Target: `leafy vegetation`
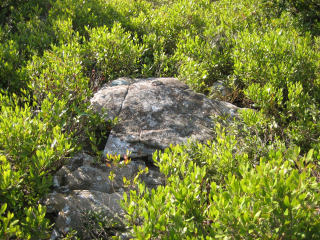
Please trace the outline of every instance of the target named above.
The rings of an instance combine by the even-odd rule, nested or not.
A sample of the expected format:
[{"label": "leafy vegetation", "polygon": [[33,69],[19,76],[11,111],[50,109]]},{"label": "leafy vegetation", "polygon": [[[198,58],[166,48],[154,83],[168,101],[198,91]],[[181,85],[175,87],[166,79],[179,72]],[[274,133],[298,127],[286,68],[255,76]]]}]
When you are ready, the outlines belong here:
[{"label": "leafy vegetation", "polygon": [[254,167],[247,153],[240,150],[241,145],[237,142],[235,136],[217,128],[217,139],[206,144],[192,143],[182,146],[174,146],[162,153],[154,155],[154,160],[166,177],[166,185],[150,191],[141,182],[136,191],[131,191],[129,197],[125,194],[124,205],[128,213],[127,218],[128,224],[133,226],[134,236],[138,239],[276,239],[280,237],[286,239],[318,239],[320,223],[317,207],[320,201],[319,190],[319,183],[312,175],[312,150],[307,156],[299,157],[300,148],[290,149],[286,151],[282,149],[270,150]]},{"label": "leafy vegetation", "polygon": [[275,239],[319,239],[320,95],[320,6],[317,0],[196,0],[92,0],[88,1],[68,0],[5,0],[0,3],[0,196],[0,239],[46,239],[50,232],[50,224],[40,200],[49,191],[52,181],[51,174],[62,165],[65,159],[81,148],[99,154],[99,141],[108,135],[103,118],[90,109],[89,98],[102,84],[120,76],[142,77],[159,76],[176,76],[197,91],[214,97],[214,84],[221,81],[231,92],[222,99],[246,108],[235,123],[224,130],[225,119],[215,120],[221,124],[214,139],[206,144],[194,143],[173,147],[160,154],[154,159],[166,177],[166,185],[150,191],[141,184],[127,196],[124,204],[128,214],[128,224],[133,230],[133,236],[141,239],[154,238],[176,238]]}]

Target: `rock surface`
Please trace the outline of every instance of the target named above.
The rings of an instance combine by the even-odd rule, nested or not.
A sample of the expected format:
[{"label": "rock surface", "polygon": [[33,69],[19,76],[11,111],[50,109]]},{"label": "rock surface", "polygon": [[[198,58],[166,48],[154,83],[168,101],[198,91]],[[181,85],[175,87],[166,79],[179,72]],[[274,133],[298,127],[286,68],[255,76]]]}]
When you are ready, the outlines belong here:
[{"label": "rock surface", "polygon": [[97,92],[91,100],[92,105],[98,112],[102,109],[108,110],[108,118],[111,119],[115,117],[119,117],[119,122],[111,132],[105,147],[104,154],[116,154],[125,155],[128,149],[131,153],[131,157],[136,158],[138,157],[151,156],[154,151],[158,149],[163,149],[167,147],[171,144],[176,144],[186,142],[188,138],[201,141],[207,140],[212,136],[213,122],[211,118],[212,115],[229,115],[233,118],[238,108],[230,103],[214,100],[207,99],[205,95],[196,93],[189,89],[189,87],[175,78],[149,78],[147,79],[117,79]]},{"label": "rock surface", "polygon": [[[59,239],[72,229],[77,231],[81,239],[94,239],[98,235],[104,239],[117,235],[124,240],[129,238],[123,223],[123,217],[124,213],[119,204],[124,191],[128,191],[129,187],[124,185],[123,178],[131,180],[150,163],[148,159],[155,150],[165,148],[172,144],[176,144],[186,142],[188,138],[204,141],[212,137],[213,122],[210,116],[227,114],[234,116],[238,108],[228,103],[212,100],[190,90],[186,85],[174,78],[127,79],[123,78],[113,81],[96,93],[92,99],[91,104],[97,111],[108,110],[108,119],[119,117],[119,122],[112,131],[107,141],[104,152],[113,155],[118,154],[125,155],[127,150],[132,151],[131,158],[135,159],[121,168],[97,162],[94,158],[84,153],[79,154],[69,160],[54,176],[54,188],[44,201],[50,214],[55,220],[55,226],[51,239]],[[164,179],[156,168],[151,168],[147,174],[141,176],[141,180],[145,182],[147,187],[152,188],[164,184]],[[98,224],[90,217],[92,212],[104,217],[103,226],[108,225],[108,232],[102,230],[98,233],[91,229],[90,224]],[[109,176],[112,171],[115,175],[114,180],[110,181]]]},{"label": "rock surface", "polygon": [[[107,218],[110,222],[115,223],[118,230],[113,230],[113,234],[120,233],[126,229],[122,223],[124,213],[118,202],[122,199],[123,192],[128,190],[128,187],[123,184],[123,177],[129,180],[133,179],[139,171],[146,168],[145,162],[139,160],[133,161],[121,167],[108,166],[105,164],[99,163],[92,157],[84,153],[80,153],[68,161],[54,176],[54,191],[47,196],[44,202],[47,207],[47,212],[55,218],[55,228],[50,239],[59,239],[71,230],[76,230],[82,239],[93,239],[84,227],[88,217],[87,215],[90,211],[99,213]],[[148,173],[141,176],[141,180],[145,182],[148,187],[152,188],[164,184],[163,179],[158,171],[150,170]],[[112,183],[109,179],[109,175],[112,170],[116,174]],[[107,230],[112,232],[112,229]]]}]

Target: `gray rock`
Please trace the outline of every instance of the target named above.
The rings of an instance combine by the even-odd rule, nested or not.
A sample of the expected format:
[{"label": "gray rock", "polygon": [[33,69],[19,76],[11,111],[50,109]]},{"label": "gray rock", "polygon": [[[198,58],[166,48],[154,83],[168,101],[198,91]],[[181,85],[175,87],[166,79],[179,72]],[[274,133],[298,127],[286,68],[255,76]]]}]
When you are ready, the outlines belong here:
[{"label": "gray rock", "polygon": [[[204,141],[212,137],[213,126],[212,115],[225,115],[236,116],[237,107],[225,102],[211,100],[190,90],[186,85],[174,78],[163,78],[135,79],[121,78],[110,83],[98,91],[91,100],[92,106],[98,111],[108,110],[108,120],[118,117],[119,121],[110,134],[104,150],[105,154],[120,154],[124,156],[129,150],[134,161],[120,168],[113,165],[99,162],[87,154],[81,153],[67,160],[64,165],[53,177],[54,192],[50,193],[44,200],[48,212],[55,216],[55,226],[50,239],[59,239],[72,229],[77,231],[81,239],[93,239],[86,223],[94,224],[86,214],[90,212],[98,213],[109,221],[115,221],[121,225],[124,213],[119,204],[124,192],[128,192],[130,187],[124,185],[123,178],[132,181],[140,170],[146,169],[146,163],[143,159],[149,159],[155,150],[161,150],[172,144],[184,143],[190,138],[195,140]],[[144,181],[148,188],[154,188],[165,183],[163,175],[153,166],[148,173],[140,176],[140,180]],[[130,239],[128,229],[117,229],[112,227],[107,230],[123,239]],[[114,180],[110,181],[109,177],[111,170],[115,175]]]},{"label": "gray rock", "polygon": [[82,166],[80,167],[74,171],[67,174],[65,184],[68,185],[69,190],[86,190],[88,189],[102,192],[106,193],[110,193],[114,192],[112,188],[112,184],[109,179],[108,177],[110,172],[101,170],[101,169],[89,166]]},{"label": "gray rock", "polygon": [[[101,109],[107,109],[108,115],[106,120],[111,120],[118,116],[122,108],[122,104],[127,94],[129,85],[121,85],[119,86],[105,87],[98,91],[91,100],[92,103],[98,102],[102,104],[95,104],[93,105],[97,111],[101,112]],[[108,91],[111,87],[112,91]]]},{"label": "gray rock", "polygon": [[57,172],[53,178],[53,186],[57,188],[64,186],[65,189],[66,187],[66,183],[67,179],[66,177],[71,174],[72,176],[72,172],[83,166],[89,166],[95,163],[95,162],[94,158],[84,153],[80,153],[78,154],[72,158],[67,159],[67,160],[62,168]]},{"label": "gray rock", "polygon": [[142,79],[126,80],[130,84],[126,85],[117,85],[111,84],[105,87],[96,93],[91,101],[92,106],[98,111],[104,109],[108,111],[109,115],[109,119],[113,117],[119,117],[119,122],[111,132],[105,147],[104,153],[125,155],[128,149],[131,153],[131,157],[135,158],[147,156],[151,156],[154,151],[158,149],[163,149],[167,147],[171,144],[179,144],[185,142],[190,138],[194,140],[204,141],[212,137],[213,122],[211,118],[212,115],[228,115],[234,117],[238,108],[235,106],[226,102],[208,99],[205,95],[196,93],[189,89],[187,85],[174,78],[151,78],[147,79]]},{"label": "gray rock", "polygon": [[[105,164],[99,163],[92,157],[85,153],[81,153],[69,159],[65,164],[53,177],[54,188],[54,192],[48,194],[43,203],[47,206],[47,212],[55,216],[55,227],[51,235],[51,240],[60,239],[71,230],[76,230],[82,239],[92,239],[84,229],[86,229],[86,217],[85,213],[90,212],[97,212],[118,224],[122,225],[123,215],[123,211],[119,205],[119,201],[122,197],[123,193],[128,191],[128,187],[123,184],[123,177],[132,181],[139,171],[146,168],[145,163],[141,160],[132,161],[126,165],[120,167],[114,166],[109,167]],[[141,176],[141,180],[144,181],[149,188],[153,188],[164,183],[163,177],[158,171],[150,170],[149,173]],[[116,234],[125,239],[126,233],[122,236],[124,229],[111,229],[112,234]],[[110,182],[109,175],[111,171],[115,174],[114,180]]]},{"label": "gray rock", "polygon": [[129,78],[119,78],[119,79],[112,81],[111,81],[109,85],[106,86],[113,86],[111,87],[115,86],[126,85],[130,85],[131,81],[131,79]]},{"label": "gray rock", "polygon": [[86,220],[86,214],[90,211],[98,212],[107,217],[116,223],[122,224],[124,212],[120,206],[119,203],[122,198],[122,194],[116,193],[111,194],[98,191],[88,190],[73,190],[67,194],[57,193],[52,193],[47,196],[45,203],[48,207],[47,208],[48,213],[52,213],[57,212],[58,214],[55,223],[55,228],[51,235],[51,239],[59,239],[59,237],[67,233],[71,230],[76,230],[81,237],[81,239],[90,239],[90,236],[85,236],[83,227]]},{"label": "gray rock", "polygon": [[227,87],[225,82],[223,81],[218,81],[213,83],[211,88],[210,91],[210,97],[219,99],[223,99],[223,100],[227,98],[227,97],[231,95],[232,91],[231,89]]}]

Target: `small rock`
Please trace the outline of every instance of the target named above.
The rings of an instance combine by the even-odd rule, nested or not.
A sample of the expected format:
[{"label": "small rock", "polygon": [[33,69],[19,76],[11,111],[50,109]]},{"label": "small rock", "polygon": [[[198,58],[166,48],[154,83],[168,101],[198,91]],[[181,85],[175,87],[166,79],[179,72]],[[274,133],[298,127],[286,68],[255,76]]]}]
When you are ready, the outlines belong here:
[{"label": "small rock", "polygon": [[121,78],[117,79],[113,81],[110,82],[109,86],[113,87],[116,86],[125,85],[129,85],[130,83],[130,79],[128,78]]},{"label": "small rock", "polygon": [[222,81],[217,81],[213,83],[211,88],[210,91],[210,97],[218,99],[225,99],[232,93],[231,89],[227,87],[225,83]]},{"label": "small rock", "polygon": [[[55,228],[51,235],[51,239],[58,239],[72,229],[77,231],[81,239],[90,239],[90,237],[83,235],[84,223],[83,217],[85,212],[99,212],[120,223],[122,223],[124,213],[119,204],[119,200],[122,199],[123,193],[128,191],[124,185],[123,180],[124,176],[127,180],[132,180],[140,170],[146,168],[146,164],[141,160],[133,161],[122,167],[110,167],[94,162],[93,158],[87,154],[81,153],[70,159],[66,163],[56,174],[53,178],[55,182],[55,191],[47,195],[44,203],[47,207],[47,212],[52,215],[56,215],[55,222]],[[150,169],[148,176],[142,176],[141,179],[145,179],[146,183],[151,185],[147,187],[155,187],[162,183],[159,179],[159,174]],[[116,174],[113,182],[110,181],[109,176],[111,170]],[[111,231],[114,232],[119,231],[119,228]],[[154,176],[155,180],[152,179]]]}]

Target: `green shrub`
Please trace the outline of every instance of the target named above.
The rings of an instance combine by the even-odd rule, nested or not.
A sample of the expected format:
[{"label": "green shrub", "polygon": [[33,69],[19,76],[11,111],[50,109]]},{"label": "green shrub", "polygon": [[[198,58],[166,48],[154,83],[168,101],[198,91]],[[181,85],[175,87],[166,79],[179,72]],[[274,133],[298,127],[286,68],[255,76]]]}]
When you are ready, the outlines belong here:
[{"label": "green shrub", "polygon": [[[59,46],[52,46],[52,50],[45,51],[43,57],[35,56],[28,64],[27,68],[30,80],[29,87],[32,91],[36,103],[43,108],[49,111],[43,101],[49,96],[59,100],[57,104],[53,107],[54,113],[47,116],[44,120],[57,125],[68,135],[68,139],[79,148],[84,147],[88,147],[96,153],[98,153],[99,143],[103,141],[110,130],[111,121],[109,125],[105,123],[105,113],[98,114],[92,110],[89,100],[92,95],[92,88],[96,86],[95,79],[90,79],[84,74],[83,59],[83,48],[74,38],[73,41]],[[68,38],[61,37],[62,44]],[[63,34],[66,33],[66,28]],[[75,37],[78,35],[75,33]]]},{"label": "green shrub", "polygon": [[13,237],[16,237],[21,236],[21,232],[19,226],[18,224],[17,226],[18,221],[16,220],[12,221],[14,214],[8,212],[6,216],[4,214],[6,210],[7,206],[6,202],[5,204],[1,205],[0,212],[0,236],[4,239],[9,239]]},{"label": "green shrub", "polygon": [[[63,134],[59,125],[56,125],[57,121],[49,121],[60,117],[54,115],[66,106],[66,102],[53,97],[49,94],[47,98],[43,100],[42,107],[36,112],[33,106],[29,104],[31,98],[19,98],[14,95],[10,97],[4,94],[0,94],[0,98],[2,105],[0,107],[0,146],[1,159],[0,166],[2,173],[0,179],[0,201],[2,204],[2,215],[8,217],[1,217],[1,233],[0,238],[7,237],[6,233],[25,239],[44,238],[48,236],[49,222],[45,217],[46,209],[38,204],[39,199],[47,193],[52,183],[52,179],[49,174],[60,166],[66,156],[70,154],[72,150],[70,140]],[[10,221],[12,225],[8,225]]]},{"label": "green shrub", "polygon": [[[226,99],[257,110],[244,110],[237,122],[227,125],[227,134],[219,129],[216,141],[205,144],[195,143],[175,147],[158,156],[160,169],[167,175],[167,185],[150,191],[140,185],[140,192],[132,193],[131,199],[136,199],[136,205],[127,199],[128,219],[138,238],[203,238],[210,235],[216,238],[264,239],[287,238],[298,239],[319,237],[315,231],[320,226],[314,210],[320,206],[313,176],[319,175],[320,123],[320,70],[319,5],[316,0],[218,0],[180,0],[92,0],[88,1],[70,0],[21,1],[5,0],[0,2],[0,88],[7,92],[0,95],[0,171],[0,239],[40,239],[48,237],[49,224],[45,216],[45,208],[38,204],[39,199],[47,192],[51,183],[50,175],[71,152],[82,147],[99,155],[101,146],[110,130],[102,117],[91,110],[89,99],[102,83],[120,76],[177,76],[196,90],[210,95],[213,83],[223,81],[233,92]],[[300,158],[291,149],[300,145],[302,154],[314,147],[313,162],[319,168],[309,169],[310,164],[299,162],[310,158]],[[276,180],[272,186],[268,185],[268,177]]]},{"label": "green shrub", "polygon": [[166,41],[165,50],[167,54],[173,54],[180,37],[180,34],[185,31],[189,32],[193,35],[200,34],[204,31],[206,26],[205,18],[210,10],[210,3],[207,1],[194,1],[184,0],[182,1],[172,1],[172,3],[167,4],[163,4],[150,14],[151,18],[144,22],[142,26],[143,26],[146,32],[153,32],[160,36],[165,37]]},{"label": "green shrub", "polygon": [[310,31],[315,35],[319,35],[320,33],[320,6],[318,1],[316,0],[289,0],[285,1],[281,0],[272,0],[274,1],[269,1],[269,4],[274,8],[278,9],[279,15],[280,13],[285,11],[289,12],[297,18],[298,23],[297,25],[302,31],[307,32],[305,31]]},{"label": "green shrub", "polygon": [[115,22],[119,22],[126,29],[132,28],[131,23],[131,17],[137,16],[143,10],[148,7],[149,4],[145,1],[117,0],[95,0],[89,1],[67,0],[58,0],[53,2],[52,7],[49,12],[49,19],[54,21],[62,17],[64,19],[71,19],[73,24],[73,30],[80,33],[81,36],[87,36],[86,28],[96,28],[104,26],[111,28]]},{"label": "green shrub", "polygon": [[50,4],[50,0],[45,0],[40,2],[37,0],[31,0],[27,1],[21,0],[5,0],[0,2],[0,22],[2,26],[2,24],[6,24],[8,23],[13,26],[23,18],[31,17],[39,13],[40,13],[41,17],[46,15],[46,10],[49,8]]},{"label": "green shrub", "polygon": [[[0,196],[2,204],[3,204],[1,214],[5,213],[8,205],[10,209],[13,209],[17,207],[21,207],[22,202],[19,202],[23,196],[23,192],[21,192],[22,177],[22,173],[18,172],[19,171],[14,171],[11,169],[11,165],[7,160],[5,156],[1,155],[0,157],[1,163],[0,167],[2,174],[0,178],[1,188]],[[9,221],[12,217],[7,216]],[[2,229],[6,231],[8,230],[4,229]]]},{"label": "green shrub", "polygon": [[141,62],[143,66],[141,73],[143,76],[150,77],[173,77],[176,73],[176,60],[165,52],[165,45],[166,41],[165,37],[159,37],[154,33],[150,33],[152,34],[147,34],[143,35],[143,44],[144,46],[143,53],[141,57]]},{"label": "green shrub", "polygon": [[[27,16],[21,16],[22,19],[16,23],[17,30],[13,34],[13,38],[19,45],[19,50],[22,57],[29,59],[32,55],[37,54],[42,54],[44,50],[48,49],[51,43],[55,41],[51,25],[40,16],[41,12],[33,14],[35,15],[30,15],[29,19],[23,19]],[[37,7],[35,7],[35,11],[42,11]]]},{"label": "green shrub", "polygon": [[173,76],[177,74],[178,67],[176,63],[178,61],[174,57],[177,46],[181,36],[184,31],[188,32],[192,36],[203,32],[205,28],[205,20],[204,16],[210,5],[208,1],[182,1],[178,2],[170,1],[150,1],[154,5],[153,9],[149,7],[145,7],[137,17],[131,19],[131,22],[133,29],[143,41],[146,47],[144,53],[142,61],[144,65],[142,72],[143,75],[149,75],[153,73],[154,76]]},{"label": "green shrub", "polygon": [[86,44],[86,64],[89,69],[96,69],[102,72],[107,79],[113,79],[120,76],[127,76],[135,74],[139,71],[139,62],[143,49],[137,42],[137,35],[131,36],[131,34],[123,29],[119,23],[116,23],[110,30],[105,26],[88,30],[90,39]]},{"label": "green shrub", "polygon": [[78,37],[74,30],[73,31],[72,23],[72,19],[69,18],[65,20],[59,18],[53,21],[52,27],[55,34],[55,36],[60,45],[65,44],[71,43],[73,40],[73,38],[77,39]]},{"label": "green shrub", "polygon": [[284,137],[303,147],[306,151],[310,146],[310,141],[318,141],[320,128],[318,121],[320,115],[319,108],[319,94],[320,86],[318,80],[318,68],[317,64],[319,57],[319,50],[313,47],[313,41],[310,35],[306,34],[302,36],[296,31],[290,27],[287,29],[276,27],[287,19],[285,15],[284,18],[279,20],[271,27],[264,32],[256,31],[251,32],[247,30],[241,32],[235,40],[235,46],[233,51],[234,73],[235,83],[242,87],[246,96],[262,111],[266,114],[275,117],[276,122],[284,129]]},{"label": "green shrub", "polygon": [[68,44],[59,46],[52,46],[52,50],[45,51],[43,57],[34,56],[28,65],[27,68],[30,80],[29,87],[32,91],[37,103],[41,106],[44,99],[49,95],[64,102],[64,106],[59,108],[55,114],[56,115],[51,115],[51,119],[45,119],[60,126],[70,134],[75,130],[76,130],[75,125],[79,119],[78,119],[88,106],[88,99],[91,95],[91,91],[89,87],[89,79],[83,73],[82,64],[82,59],[80,55],[81,51],[80,44],[76,42],[72,42]]},{"label": "green shrub", "polygon": [[20,68],[21,65],[19,53],[18,46],[16,42],[12,40],[2,43],[3,39],[2,40],[0,36],[1,43],[0,41],[0,89],[7,89],[11,92],[17,92],[20,88],[25,86],[24,74],[24,70]]},{"label": "green shrub", "polygon": [[[23,194],[28,194],[28,190],[24,189],[26,183],[26,173],[24,173],[23,169],[13,169],[11,165],[7,160],[5,156],[0,155],[0,167],[2,175],[0,177],[0,199],[2,204],[0,210],[0,239],[11,239],[14,237],[20,239],[41,239],[49,237],[49,220],[45,218],[46,208],[40,205],[36,206],[33,204],[28,208],[23,205],[24,197],[30,197]],[[35,190],[31,188],[30,190]]]},{"label": "green shrub", "polygon": [[177,49],[175,53],[175,58],[177,59],[179,67],[179,78],[183,79],[186,83],[194,89],[202,92],[207,91],[210,86],[215,82],[219,80],[224,80],[230,74],[231,66],[231,59],[228,53],[229,49],[228,44],[217,32],[215,36],[204,34],[204,38],[200,38],[198,35],[193,38],[187,32],[177,45]]},{"label": "green shrub", "polygon": [[276,29],[270,29],[265,32],[255,31],[251,32],[247,30],[241,32],[235,40],[235,45],[233,55],[235,73],[246,87],[253,83],[258,83],[262,85],[269,83],[278,88],[284,88],[289,83],[294,83],[299,81],[306,87],[310,88],[315,77],[315,53],[312,47],[312,40],[310,36],[306,35],[301,37],[294,29],[287,30],[280,28]]},{"label": "green shrub", "polygon": [[[217,237],[234,236],[240,236],[244,239],[277,239],[281,238],[296,239],[315,239],[319,238],[319,230],[320,224],[316,207],[319,203],[319,195],[318,190],[319,184],[314,177],[311,177],[311,170],[308,165],[309,158],[312,152],[306,158],[298,159],[299,150],[287,156],[280,152],[270,151],[268,159],[261,159],[260,165],[255,168],[250,170],[245,166],[240,166],[241,178],[237,179],[234,175],[229,174],[226,182],[226,189],[219,188],[214,184],[211,185],[211,190],[210,194],[213,201],[208,213],[214,223],[211,226],[213,232],[219,232]],[[297,164],[300,169],[295,169]]]},{"label": "green shrub", "polygon": [[[245,29],[256,29],[258,25],[262,27],[267,24],[266,15],[260,2],[250,0],[242,1],[226,1],[222,0],[209,3],[206,1],[200,1],[197,3],[202,11],[196,12],[190,17],[198,16],[200,20],[191,28],[187,28],[180,36],[176,44],[175,57],[177,60],[178,76],[196,90],[210,95],[211,87],[216,81],[222,81],[227,85],[237,91],[235,85],[232,85],[233,65],[232,53],[234,45],[233,40],[238,38],[238,34]],[[230,97],[229,98],[230,101],[235,100]]]},{"label": "green shrub", "polygon": [[74,102],[78,104],[83,100],[87,98],[91,93],[89,90],[89,79],[84,76],[82,69],[81,46],[76,40],[65,45],[57,46],[52,46],[52,50],[45,51],[43,57],[34,56],[27,67],[30,80],[29,86],[32,90],[38,101],[41,102],[46,96],[50,92],[59,99],[63,99],[71,103]]},{"label": "green shrub", "polygon": [[214,121],[220,124],[225,128],[228,135],[234,136],[237,140],[237,150],[247,154],[250,161],[253,166],[259,164],[260,158],[263,157],[267,157],[269,152],[272,150],[275,151],[280,151],[288,146],[293,147],[293,146],[286,142],[282,141],[282,130],[272,116],[266,116],[263,112],[250,109],[242,109],[238,111],[239,115],[238,118],[233,121],[226,117],[213,117]]},{"label": "green shrub", "polygon": [[0,88],[5,89],[10,92],[20,94],[20,88],[26,88],[28,79],[25,73],[25,66],[28,59],[34,54],[42,54],[44,50],[48,48],[53,41],[55,40],[51,26],[46,19],[47,10],[49,7],[49,1],[42,1],[40,2],[35,0],[25,1],[13,1],[9,0],[0,2],[0,60],[1,64],[0,71]]},{"label": "green shrub", "polygon": [[60,117],[54,115],[61,109],[65,108],[66,102],[60,101],[50,95],[43,102],[42,107],[37,114],[28,103],[24,103],[22,107],[18,106],[21,99],[15,97],[11,100],[8,96],[0,95],[2,102],[0,120],[0,131],[1,135],[0,140],[0,151],[8,160],[18,170],[28,174],[24,176],[25,180],[30,181],[25,183],[24,190],[31,196],[30,201],[34,197],[44,194],[43,189],[51,184],[50,178],[47,179],[46,174],[49,170],[60,165],[62,160],[71,150],[71,146],[68,139],[61,131],[61,127],[55,123],[58,121],[49,121]]},{"label": "green shrub", "polygon": [[278,151],[270,150],[266,158],[261,158],[259,165],[255,167],[251,165],[247,154],[239,149],[234,136],[227,135],[222,131],[218,131],[217,140],[210,142],[206,145],[197,143],[173,147],[158,155],[154,155],[154,159],[166,178],[166,185],[149,191],[141,182],[135,190],[130,192],[129,198],[125,193],[123,204],[126,211],[128,224],[132,227],[134,238],[139,239],[256,239],[315,239],[319,238],[320,223],[317,210],[320,202],[319,193],[319,184],[312,175],[312,151],[305,157],[299,157],[299,149],[286,151],[283,149]]},{"label": "green shrub", "polygon": [[50,43],[54,42],[54,37],[52,33],[51,25],[47,22],[47,18],[48,10],[50,7],[50,0],[39,1],[35,0],[25,1],[19,1],[4,1],[6,2],[4,7],[0,9],[1,13],[3,9],[3,20],[1,23],[7,30],[8,38],[13,40],[18,43],[21,64],[19,66],[23,66],[24,61],[28,59],[32,54],[41,53],[50,46]]}]

